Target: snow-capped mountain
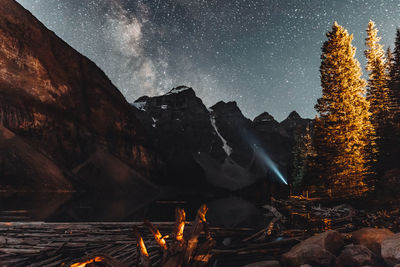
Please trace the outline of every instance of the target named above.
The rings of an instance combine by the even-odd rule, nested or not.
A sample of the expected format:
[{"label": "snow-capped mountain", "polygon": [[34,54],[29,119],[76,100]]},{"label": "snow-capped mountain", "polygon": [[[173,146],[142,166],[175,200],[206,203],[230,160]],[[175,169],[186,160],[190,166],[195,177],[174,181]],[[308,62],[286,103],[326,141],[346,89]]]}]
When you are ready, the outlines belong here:
[{"label": "snow-capped mountain", "polygon": [[236,190],[250,185],[260,179],[271,176],[270,171],[256,155],[254,146],[262,147],[278,165],[282,172],[287,173],[291,167],[292,147],[294,143],[294,137],[293,132],[297,124],[303,128],[312,121],[290,116],[280,124],[267,113],[263,113],[252,121],[244,116],[235,102],[226,103],[221,101],[207,109],[200,98],[196,96],[194,89],[184,86],[180,86],[163,95],[154,97],[143,96],[136,100],[132,105],[136,111],[137,116],[145,126],[161,158],[165,161],[168,171],[168,178],[160,181],[165,184],[184,185],[200,185],[209,184],[231,190]]}]

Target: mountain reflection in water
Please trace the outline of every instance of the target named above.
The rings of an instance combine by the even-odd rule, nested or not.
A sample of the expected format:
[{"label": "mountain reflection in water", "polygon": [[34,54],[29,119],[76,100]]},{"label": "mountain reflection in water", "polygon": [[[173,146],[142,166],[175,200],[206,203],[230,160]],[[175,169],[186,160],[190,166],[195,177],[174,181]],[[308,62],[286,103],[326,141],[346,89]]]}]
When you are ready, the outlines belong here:
[{"label": "mountain reflection in water", "polygon": [[191,221],[194,217],[198,208],[201,204],[206,203],[209,209],[207,217],[210,224],[229,227],[259,227],[266,224],[261,210],[255,204],[238,197],[231,197],[219,199],[202,199],[201,196],[193,196],[183,199],[175,199],[164,197],[143,202],[132,196],[125,196],[121,197],[115,196],[109,197],[103,194],[62,194],[58,193],[24,194],[19,193],[0,196],[0,221],[6,222],[11,221],[35,221],[58,222],[94,222],[99,221],[104,222],[141,221],[148,219],[154,222],[167,221],[174,221],[175,211],[176,207],[184,208],[187,214],[187,218]]}]

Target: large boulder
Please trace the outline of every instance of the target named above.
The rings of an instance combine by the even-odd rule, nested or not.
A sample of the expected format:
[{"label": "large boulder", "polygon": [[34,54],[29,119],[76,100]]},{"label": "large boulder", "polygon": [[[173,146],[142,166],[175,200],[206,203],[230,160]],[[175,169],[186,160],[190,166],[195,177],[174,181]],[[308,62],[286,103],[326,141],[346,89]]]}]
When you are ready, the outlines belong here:
[{"label": "large boulder", "polygon": [[301,243],[292,248],[289,252],[282,255],[281,260],[283,266],[290,267],[296,267],[300,266],[304,264],[309,264],[312,266],[318,266],[325,267],[334,266],[335,262],[335,256],[330,252],[324,249],[320,246],[315,244]]},{"label": "large boulder", "polygon": [[282,255],[281,259],[285,266],[299,266],[303,264],[308,264],[320,266],[331,266],[335,263],[335,258],[334,254],[338,253],[344,245],[344,240],[342,235],[336,231],[328,231],[319,234],[307,239],[293,247],[290,251]]},{"label": "large boulder", "polygon": [[327,231],[316,235],[307,239],[301,243],[299,244],[315,244],[320,246],[330,252],[334,254],[336,254],[343,248],[344,244],[344,239],[342,235],[338,232],[333,230],[329,231]]},{"label": "large boulder", "polygon": [[387,229],[369,228],[363,228],[361,229],[356,231],[352,233],[352,239],[354,244],[357,244],[362,245],[366,247],[379,257],[381,254],[381,245],[382,241],[393,234],[394,233]]},{"label": "large boulder", "polygon": [[268,260],[270,261],[265,261],[257,262],[245,265],[242,267],[281,267],[279,261],[273,260]]},{"label": "large boulder", "polygon": [[382,266],[378,261],[377,256],[366,247],[362,245],[350,245],[345,247],[345,248],[336,259],[336,266],[341,267],[352,267],[373,266]]},{"label": "large boulder", "polygon": [[382,257],[389,266],[395,266],[396,264],[400,264],[400,233],[394,235],[392,235],[383,240],[382,244],[381,245],[381,253]]}]

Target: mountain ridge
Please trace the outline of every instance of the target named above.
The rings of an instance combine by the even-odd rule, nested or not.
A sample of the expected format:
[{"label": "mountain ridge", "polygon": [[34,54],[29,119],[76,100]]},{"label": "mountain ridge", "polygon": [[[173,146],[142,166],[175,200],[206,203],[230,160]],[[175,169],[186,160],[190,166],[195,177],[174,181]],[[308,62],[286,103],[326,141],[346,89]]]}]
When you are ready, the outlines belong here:
[{"label": "mountain ridge", "polygon": [[[44,155],[43,162],[68,173],[67,180],[75,181],[76,190],[91,188],[98,191],[93,178],[102,170],[109,172],[119,166],[131,175],[124,176],[132,186],[143,177],[161,185],[177,187],[185,186],[198,188],[221,187],[230,190],[238,190],[262,179],[274,178],[272,174],[256,154],[255,144],[266,151],[285,175],[289,173],[291,161],[291,150],[294,143],[294,132],[297,127],[304,127],[311,122],[294,115],[281,123],[251,120],[245,117],[235,101],[225,102],[221,100],[208,109],[196,94],[195,89],[185,86],[179,86],[160,96],[144,96],[130,104],[97,65],[79,53],[49,30],[14,0],[5,0],[0,7],[0,123],[31,147],[31,155]],[[105,189],[123,190],[123,185],[116,175],[101,176]],[[15,175],[22,178],[24,170],[10,158],[10,153],[0,156],[0,163],[15,164]],[[38,163],[31,157],[26,157],[21,153],[27,165],[33,164],[35,169]],[[8,150],[8,139],[4,139],[5,146]],[[48,172],[42,177],[53,177]],[[35,176],[40,184],[42,178]],[[64,186],[60,181],[59,188]]]}]

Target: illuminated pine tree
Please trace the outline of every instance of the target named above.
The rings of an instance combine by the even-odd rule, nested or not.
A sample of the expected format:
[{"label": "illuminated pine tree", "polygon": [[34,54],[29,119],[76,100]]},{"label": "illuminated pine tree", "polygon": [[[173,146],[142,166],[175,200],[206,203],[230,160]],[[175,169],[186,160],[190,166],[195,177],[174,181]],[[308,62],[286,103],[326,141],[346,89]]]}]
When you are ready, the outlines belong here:
[{"label": "illuminated pine tree", "polygon": [[379,42],[381,38],[377,36],[378,31],[375,26],[374,22],[370,21],[368,24],[366,41],[365,43],[367,48],[364,53],[367,60],[366,70],[369,71],[369,78],[367,88],[367,98],[370,103],[370,110],[372,114],[371,119],[375,127],[379,127],[379,125],[382,121],[387,120],[389,109],[388,105],[390,100],[389,95],[388,82],[389,78],[386,72],[387,66],[383,46]]},{"label": "illuminated pine tree", "polygon": [[391,50],[389,46],[386,51],[385,58],[386,56],[386,72],[390,83],[390,75],[393,65],[393,55]]},{"label": "illuminated pine tree", "polygon": [[387,60],[382,46],[379,42],[381,38],[377,36],[378,31],[373,21],[369,21],[367,29],[367,37],[365,40],[365,44],[367,48],[364,52],[367,60],[366,70],[369,72],[369,77],[367,87],[367,99],[370,103],[371,121],[375,129],[375,135],[377,146],[377,156],[378,161],[376,165],[376,170],[380,177],[384,168],[384,164],[389,156],[388,151],[390,145],[388,141],[391,130],[390,124],[391,120],[390,106],[391,102],[388,85],[389,80],[388,69],[390,66],[390,49],[388,52],[389,60]]},{"label": "illuminated pine tree", "polygon": [[359,196],[368,190],[365,180],[371,172],[369,165],[371,148],[373,144],[372,137],[374,130],[370,120],[369,103],[366,98],[366,82],[362,77],[362,71],[359,63],[354,57],[357,50],[351,44],[353,37],[341,26],[335,22],[331,32],[326,33],[328,39],[323,45],[322,50],[320,71],[321,77],[322,95],[315,107],[319,115],[315,122],[315,129],[314,145],[317,156],[317,167],[321,178],[323,179],[328,192],[332,197],[347,196]]}]

